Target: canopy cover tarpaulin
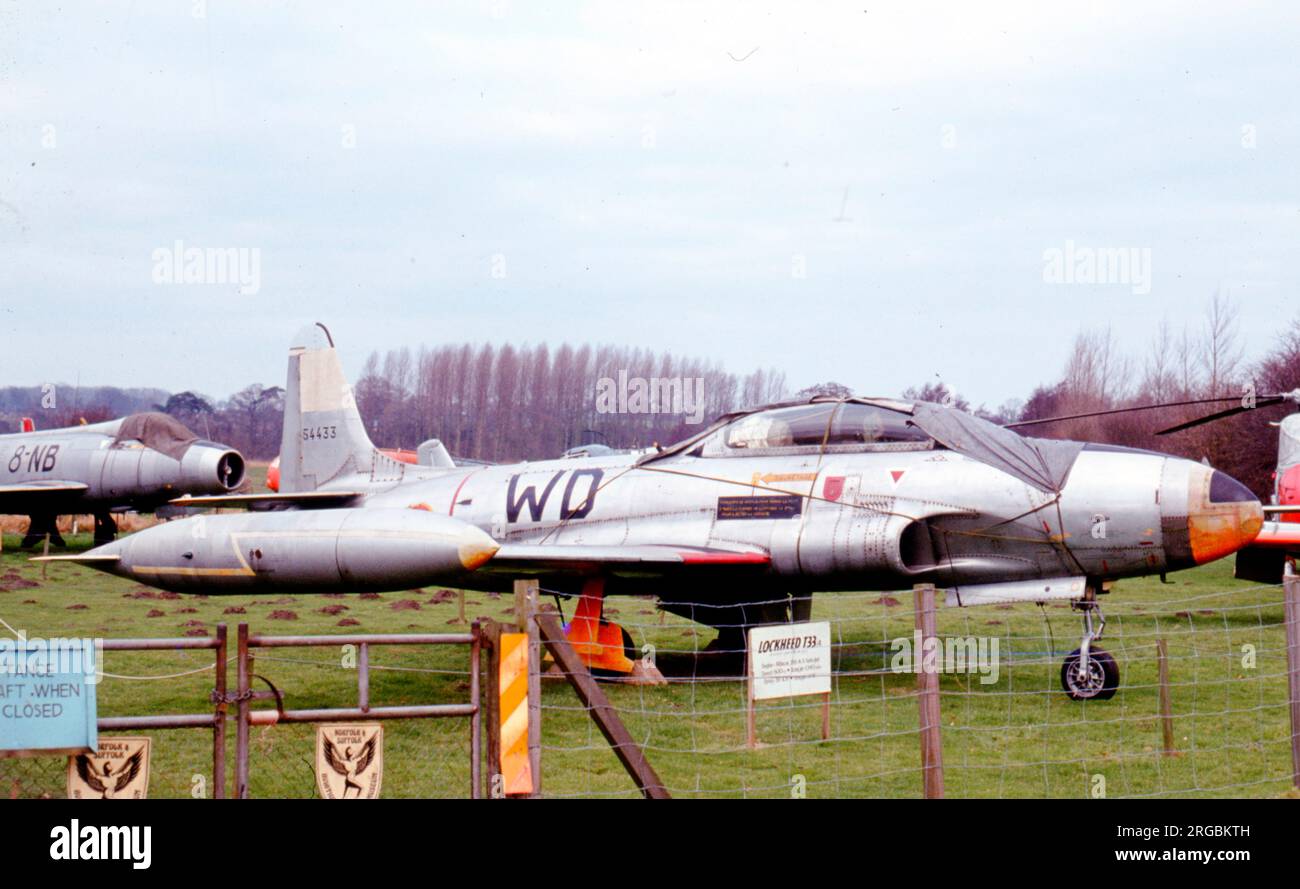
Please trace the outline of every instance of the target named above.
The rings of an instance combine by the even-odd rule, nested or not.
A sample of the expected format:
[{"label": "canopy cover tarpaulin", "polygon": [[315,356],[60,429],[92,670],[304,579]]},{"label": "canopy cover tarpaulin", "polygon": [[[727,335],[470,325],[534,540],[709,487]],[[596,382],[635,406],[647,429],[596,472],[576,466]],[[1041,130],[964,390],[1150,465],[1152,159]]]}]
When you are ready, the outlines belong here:
[{"label": "canopy cover tarpaulin", "polygon": [[179,461],[188,449],[198,438],[180,422],[169,415],[157,412],[147,412],[130,415],[121,421],[113,443],[115,445],[128,441],[139,441],[147,447],[160,452]]},{"label": "canopy cover tarpaulin", "polygon": [[915,425],[942,445],[1007,473],[1047,493],[1059,493],[1065,484],[1075,460],[1083,447],[1083,443],[1025,437],[961,411],[918,401],[913,408],[913,421]]}]

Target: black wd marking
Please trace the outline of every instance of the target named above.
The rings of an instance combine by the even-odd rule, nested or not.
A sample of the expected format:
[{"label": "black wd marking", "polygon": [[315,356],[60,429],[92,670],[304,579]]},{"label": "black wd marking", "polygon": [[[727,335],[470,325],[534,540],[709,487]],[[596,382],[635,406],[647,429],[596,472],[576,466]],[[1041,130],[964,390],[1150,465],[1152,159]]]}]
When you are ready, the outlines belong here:
[{"label": "black wd marking", "polygon": [[[603,473],[601,469],[583,469],[572,471],[561,501],[559,516],[561,520],[584,518],[591,512]],[[541,521],[550,495],[562,477],[569,471],[561,469],[553,475],[538,496],[535,485],[529,485],[520,492],[517,487],[521,475],[510,476],[506,498],[506,518],[508,523],[516,523],[525,505],[532,521],[537,522]],[[575,496],[580,476],[590,479],[586,493]]]},{"label": "black wd marking", "polygon": [[516,497],[517,485],[520,475],[512,475],[508,484],[506,510],[507,522],[512,523],[517,522],[522,507],[527,504],[532,521],[536,522],[540,521],[548,498],[564,471],[560,471],[555,474],[544,488],[540,498],[537,497],[535,487],[531,485],[525,488],[520,496]]},{"label": "black wd marking", "polygon": [[[562,502],[560,515],[562,520],[585,518],[591,512],[600,481],[603,476],[603,469],[584,469],[574,471],[566,486]],[[572,496],[577,482],[580,476],[585,476],[591,479],[587,494],[581,500],[578,507],[571,509]]]}]

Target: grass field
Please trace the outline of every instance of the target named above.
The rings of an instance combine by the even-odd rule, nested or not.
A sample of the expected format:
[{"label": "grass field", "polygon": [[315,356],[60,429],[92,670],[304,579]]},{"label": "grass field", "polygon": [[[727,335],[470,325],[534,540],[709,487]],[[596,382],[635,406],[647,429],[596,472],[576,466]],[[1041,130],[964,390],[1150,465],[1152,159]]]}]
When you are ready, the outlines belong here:
[{"label": "grass field", "polygon": [[[1073,703],[1059,690],[1059,659],[1078,644],[1079,618],[1061,605],[939,610],[940,634],[997,638],[1001,658],[999,680],[989,685],[968,674],[941,677],[947,795],[951,797],[1088,797],[1104,783],[1105,796],[1287,796],[1290,770],[1281,590],[1235,582],[1228,561],[1172,576],[1172,581],[1123,581],[1105,603],[1110,621],[1103,644],[1121,664],[1123,687],[1110,702]],[[744,685],[736,679],[701,679],[652,688],[607,684],[608,693],[674,796],[791,796],[793,787],[817,796],[916,797],[921,788],[914,676],[887,671],[891,639],[912,636],[911,594],[825,594],[814,599],[814,619],[833,621],[837,667],[829,741],[820,741],[821,703],[811,698],[765,705],[758,714],[759,750],[745,747]],[[175,597],[71,564],[31,565],[10,532],[0,559],[0,619],[29,636],[166,637],[211,633],[220,621],[268,634],[445,631],[456,628],[457,603],[427,589],[365,598],[305,596]],[[546,682],[543,689],[543,789],[547,795],[635,795],[632,785],[566,683]],[[461,719],[386,722],[384,796],[464,796],[468,790],[468,726]],[[372,704],[450,703],[468,696],[466,648],[377,649],[372,655]],[[342,665],[343,651],[331,648],[275,650],[258,656],[255,670],[284,692],[288,707],[353,706],[356,672]],[[307,725],[253,728],[251,793],[255,796],[313,796],[314,728]],[[169,679],[105,678],[99,689],[100,716],[206,711],[212,679],[209,671]],[[151,796],[210,795],[211,735],[204,730],[155,732]],[[614,599],[610,616],[630,630],[637,645],[652,644],[663,664],[686,662],[715,635],[711,630],[657,611],[649,599]],[[0,796],[63,795],[65,760],[0,760]],[[163,676],[203,669],[210,652],[107,653],[105,672],[130,677]],[[1155,639],[1168,640],[1177,755],[1162,756]],[[467,594],[468,617],[509,621],[510,601],[486,594]],[[69,539],[73,550],[90,546],[88,534]]]}]

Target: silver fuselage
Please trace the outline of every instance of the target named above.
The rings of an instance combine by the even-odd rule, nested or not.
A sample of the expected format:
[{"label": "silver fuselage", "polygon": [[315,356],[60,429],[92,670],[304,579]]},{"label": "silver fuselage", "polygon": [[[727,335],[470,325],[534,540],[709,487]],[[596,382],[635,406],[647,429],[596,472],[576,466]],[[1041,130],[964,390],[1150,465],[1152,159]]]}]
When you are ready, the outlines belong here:
[{"label": "silver fuselage", "polygon": [[[120,420],[77,427],[0,435],[0,512],[14,514],[91,512],[99,509],[128,508],[147,512],[184,493],[215,494],[230,491],[243,481],[243,458],[223,445],[200,441],[190,446],[178,460],[135,441],[116,442]],[[41,485],[85,485],[77,490],[42,490]]]},{"label": "silver fuselage", "polygon": [[[1060,495],[1047,494],[981,462],[945,449],[809,455],[696,457],[677,455],[639,467],[636,455],[542,461],[499,466],[437,470],[412,465],[386,466],[380,479],[371,473],[338,477],[320,488],[366,491],[360,507],[419,508],[472,523],[502,543],[609,545],[651,544],[750,550],[770,554],[770,568],[758,581],[783,590],[896,589],[924,581],[946,586],[1069,576],[1109,579],[1178,570],[1215,557],[1214,542],[1230,551],[1257,528],[1258,504],[1252,499],[1219,504],[1210,502],[1211,468],[1181,458],[1144,452],[1088,447],[1081,452]],[[647,591],[631,577],[611,583],[610,591]],[[497,585],[491,577],[467,575],[460,582],[469,587]],[[734,498],[773,498],[750,506]]]}]

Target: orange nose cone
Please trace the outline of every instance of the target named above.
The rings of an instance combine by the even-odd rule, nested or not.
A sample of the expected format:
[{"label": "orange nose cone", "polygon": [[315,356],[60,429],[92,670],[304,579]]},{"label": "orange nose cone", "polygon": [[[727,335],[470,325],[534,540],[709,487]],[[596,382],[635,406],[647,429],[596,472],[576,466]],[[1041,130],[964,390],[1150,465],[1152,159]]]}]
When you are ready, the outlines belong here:
[{"label": "orange nose cone", "polygon": [[1263,508],[1249,489],[1231,477],[1215,470],[1210,476],[1207,492],[1190,512],[1188,519],[1189,540],[1194,560],[1199,565],[1230,555],[1253,541],[1263,526]]}]

